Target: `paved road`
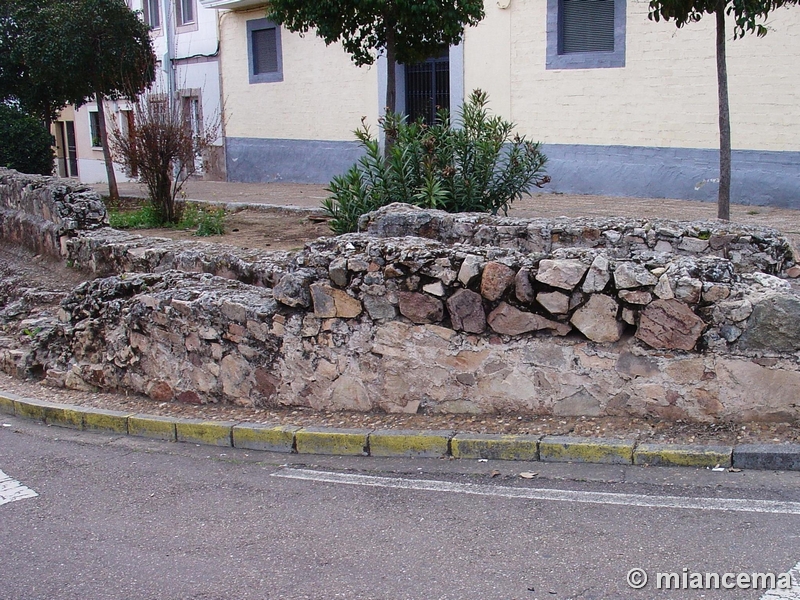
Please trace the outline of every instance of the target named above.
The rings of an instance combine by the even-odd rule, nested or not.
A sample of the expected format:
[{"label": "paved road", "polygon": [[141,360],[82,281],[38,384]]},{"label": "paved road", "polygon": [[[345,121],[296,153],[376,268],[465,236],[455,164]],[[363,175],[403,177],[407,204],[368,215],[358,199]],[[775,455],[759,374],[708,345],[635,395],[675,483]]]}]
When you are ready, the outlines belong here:
[{"label": "paved road", "polygon": [[[191,599],[195,600],[262,599],[536,599],[631,600],[715,598],[756,600],[766,596],[759,590],[657,590],[653,582],[657,572],[786,572],[800,562],[800,473],[717,473],[704,470],[428,460],[352,459],[271,455],[75,432],[0,416],[0,453],[0,472],[32,493],[0,505],[0,598],[11,600]],[[647,570],[652,584],[642,591],[629,589],[625,575],[635,566]],[[800,580],[794,589],[773,597],[800,600]],[[517,477],[521,471],[538,472],[534,480]]]}]

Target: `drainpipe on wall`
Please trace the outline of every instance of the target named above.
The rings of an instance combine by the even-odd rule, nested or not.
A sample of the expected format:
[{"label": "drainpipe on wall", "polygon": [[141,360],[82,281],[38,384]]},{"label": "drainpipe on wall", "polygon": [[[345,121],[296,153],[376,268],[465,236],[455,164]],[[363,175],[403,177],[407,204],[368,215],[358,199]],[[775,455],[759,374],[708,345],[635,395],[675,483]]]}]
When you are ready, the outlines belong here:
[{"label": "drainpipe on wall", "polygon": [[176,92],[175,71],[173,63],[173,49],[175,38],[175,33],[172,24],[171,0],[163,0],[163,4],[164,24],[166,32],[166,52],[164,56],[162,66],[167,76],[169,100],[174,101]]}]

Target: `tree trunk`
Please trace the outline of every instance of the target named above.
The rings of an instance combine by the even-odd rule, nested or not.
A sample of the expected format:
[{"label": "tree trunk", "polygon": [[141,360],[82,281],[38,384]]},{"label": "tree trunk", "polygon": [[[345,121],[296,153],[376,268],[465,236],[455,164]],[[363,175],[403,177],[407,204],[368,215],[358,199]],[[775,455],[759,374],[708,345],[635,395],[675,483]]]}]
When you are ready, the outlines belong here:
[{"label": "tree trunk", "polygon": [[727,76],[726,59],[725,18],[725,0],[717,0],[716,17],[716,29],[717,35],[716,40],[719,107],[720,153],[720,168],[718,206],[718,218],[724,220],[730,220],[731,165],[731,134]]},{"label": "tree trunk", "polygon": [[386,97],[386,111],[392,113],[396,112],[396,43],[394,26],[390,24],[387,26],[386,39],[387,80]]},{"label": "tree trunk", "polygon": [[99,131],[100,135],[109,188],[109,197],[111,201],[119,201],[119,195],[118,188],[109,146],[105,115],[105,108],[102,94],[98,92],[96,95],[96,101],[98,112]]}]

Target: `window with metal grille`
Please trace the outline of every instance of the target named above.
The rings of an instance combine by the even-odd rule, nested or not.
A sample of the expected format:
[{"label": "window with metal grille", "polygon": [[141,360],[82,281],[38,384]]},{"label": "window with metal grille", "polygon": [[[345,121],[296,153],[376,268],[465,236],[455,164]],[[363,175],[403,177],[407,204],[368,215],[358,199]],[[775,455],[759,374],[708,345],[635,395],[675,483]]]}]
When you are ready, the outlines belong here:
[{"label": "window with metal grille", "polygon": [[276,28],[256,30],[252,33],[253,70],[255,75],[278,72],[278,68],[276,39]]},{"label": "window with metal grille", "polygon": [[247,23],[249,43],[248,48],[250,75],[250,83],[274,82],[283,80],[282,65],[282,57],[280,37],[280,28],[275,24],[265,19],[258,19]]},{"label": "window with metal grille", "polygon": [[423,62],[405,66],[406,113],[410,122],[420,119],[429,124],[435,123],[437,112],[442,109],[450,110],[450,73],[449,48],[443,48],[440,54]]},{"label": "window with metal grille", "polygon": [[565,54],[583,52],[614,52],[614,0],[562,0],[562,7],[560,17],[560,54]]},{"label": "window with metal grille", "polygon": [[625,67],[626,0],[548,0],[547,33],[547,69],[596,68]]}]

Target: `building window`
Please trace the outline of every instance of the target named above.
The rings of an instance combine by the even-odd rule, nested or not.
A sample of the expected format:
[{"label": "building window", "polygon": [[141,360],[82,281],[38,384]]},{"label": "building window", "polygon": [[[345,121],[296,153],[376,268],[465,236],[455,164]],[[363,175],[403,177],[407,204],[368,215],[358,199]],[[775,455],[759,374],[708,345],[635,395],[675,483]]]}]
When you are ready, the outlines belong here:
[{"label": "building window", "polygon": [[101,148],[102,144],[100,130],[100,125],[99,114],[97,110],[89,112],[90,122],[90,130],[91,144],[93,148]]},{"label": "building window", "polygon": [[625,66],[626,0],[548,0],[547,33],[547,48],[546,69],[616,68]]},{"label": "building window", "polygon": [[283,76],[281,40],[279,26],[265,19],[247,21],[249,76],[250,83],[262,83],[283,81]]},{"label": "building window", "polygon": [[145,23],[153,29],[158,29],[161,27],[160,14],[160,0],[144,0],[143,5],[143,14]]},{"label": "building window", "polygon": [[194,4],[195,0],[176,0],[176,8],[177,22],[178,26],[182,26],[195,23],[195,15]]}]

